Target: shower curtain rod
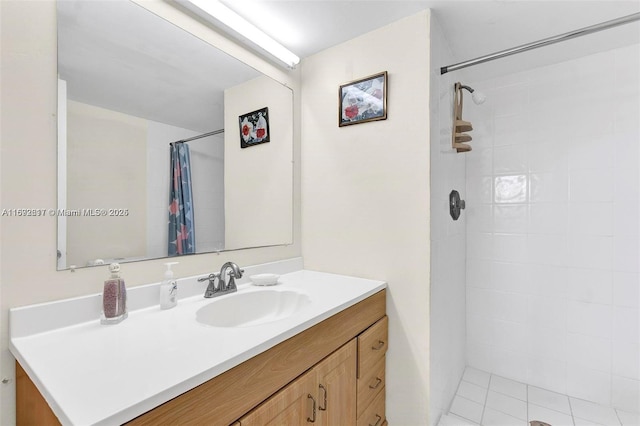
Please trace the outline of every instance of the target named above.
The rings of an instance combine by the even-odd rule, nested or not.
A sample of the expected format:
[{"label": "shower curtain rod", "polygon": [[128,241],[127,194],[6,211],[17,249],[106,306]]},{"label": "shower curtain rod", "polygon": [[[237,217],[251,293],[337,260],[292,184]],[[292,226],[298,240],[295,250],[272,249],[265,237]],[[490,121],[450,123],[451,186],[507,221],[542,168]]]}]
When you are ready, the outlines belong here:
[{"label": "shower curtain rod", "polygon": [[182,143],[202,138],[215,135],[222,133],[224,133],[224,129],[221,129],[195,136],[190,138],[184,139],[174,142],[170,143],[170,145],[174,143]]},{"label": "shower curtain rod", "polygon": [[443,67],[441,67],[441,75],[449,72],[505,57],[548,45],[568,40],[577,37],[589,34],[640,20],[640,13],[635,13],[630,15],[625,16],[562,34],[512,48],[500,51],[473,59]]}]

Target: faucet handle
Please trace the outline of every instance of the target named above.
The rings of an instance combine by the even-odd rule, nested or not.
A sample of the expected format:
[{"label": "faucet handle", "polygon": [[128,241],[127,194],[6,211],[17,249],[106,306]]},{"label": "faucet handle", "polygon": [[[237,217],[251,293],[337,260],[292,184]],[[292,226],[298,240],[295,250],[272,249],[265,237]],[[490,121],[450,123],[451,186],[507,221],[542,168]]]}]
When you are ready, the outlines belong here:
[{"label": "faucet handle", "polygon": [[198,278],[198,282],[209,281],[204,297],[207,298],[211,298],[216,293],[221,290],[220,285],[216,286],[216,279],[219,279],[220,275],[219,273],[212,273],[207,276]]},{"label": "faucet handle", "polygon": [[239,269],[238,268],[237,273],[232,270],[229,274],[229,281],[226,288],[229,290],[233,291],[237,290],[237,287],[235,282],[235,278],[239,278],[238,279],[242,278],[244,271],[245,270]]},{"label": "faucet handle", "polygon": [[207,276],[201,277],[197,279],[198,282],[209,281],[213,281],[217,278],[219,277],[219,273],[215,272],[217,273],[212,273]]}]

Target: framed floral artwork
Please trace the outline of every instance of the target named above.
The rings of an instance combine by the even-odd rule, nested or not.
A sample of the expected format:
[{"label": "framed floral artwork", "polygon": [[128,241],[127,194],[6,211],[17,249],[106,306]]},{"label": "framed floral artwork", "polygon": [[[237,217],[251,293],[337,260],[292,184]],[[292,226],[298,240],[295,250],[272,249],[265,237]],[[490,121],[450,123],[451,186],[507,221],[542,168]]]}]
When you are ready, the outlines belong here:
[{"label": "framed floral artwork", "polygon": [[241,148],[245,148],[264,143],[270,142],[269,119],[268,107],[264,107],[264,108],[245,114],[239,116],[240,138]]},{"label": "framed floral artwork", "polygon": [[339,127],[371,121],[384,120],[387,118],[387,70],[380,73],[344,84],[339,87]]}]

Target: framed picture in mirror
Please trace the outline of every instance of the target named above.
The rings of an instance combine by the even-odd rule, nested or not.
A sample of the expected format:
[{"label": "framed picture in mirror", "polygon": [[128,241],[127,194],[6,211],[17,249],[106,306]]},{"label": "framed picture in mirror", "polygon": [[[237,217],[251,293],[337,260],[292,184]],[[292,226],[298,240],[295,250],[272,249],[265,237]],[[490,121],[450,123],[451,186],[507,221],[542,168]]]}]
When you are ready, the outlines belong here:
[{"label": "framed picture in mirror", "polygon": [[256,145],[269,142],[270,140],[268,107],[264,107],[264,108],[245,114],[239,116],[240,134],[240,138],[241,148],[245,148]]},{"label": "framed picture in mirror", "polygon": [[386,71],[344,84],[339,87],[339,127],[371,121],[384,120],[387,118],[387,72]]}]

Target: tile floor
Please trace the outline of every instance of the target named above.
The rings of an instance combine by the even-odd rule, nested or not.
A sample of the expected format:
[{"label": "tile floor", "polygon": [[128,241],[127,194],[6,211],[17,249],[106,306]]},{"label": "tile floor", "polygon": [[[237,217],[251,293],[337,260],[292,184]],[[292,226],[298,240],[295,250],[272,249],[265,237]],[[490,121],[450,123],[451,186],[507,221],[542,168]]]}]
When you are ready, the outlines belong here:
[{"label": "tile floor", "polygon": [[463,426],[472,425],[495,426],[528,426],[530,421],[537,420],[556,426],[582,426],[593,425],[616,426],[640,426],[640,414],[626,412],[564,395],[508,379],[469,367],[466,368],[448,414],[441,419],[440,426]]}]

